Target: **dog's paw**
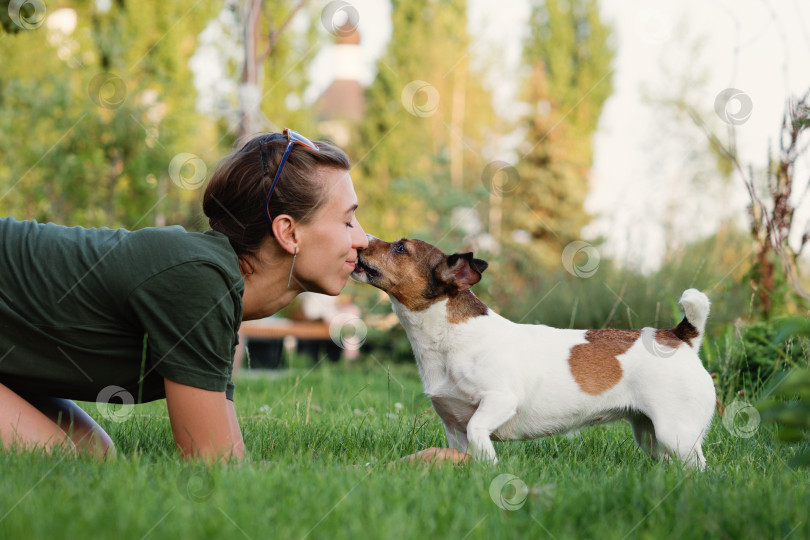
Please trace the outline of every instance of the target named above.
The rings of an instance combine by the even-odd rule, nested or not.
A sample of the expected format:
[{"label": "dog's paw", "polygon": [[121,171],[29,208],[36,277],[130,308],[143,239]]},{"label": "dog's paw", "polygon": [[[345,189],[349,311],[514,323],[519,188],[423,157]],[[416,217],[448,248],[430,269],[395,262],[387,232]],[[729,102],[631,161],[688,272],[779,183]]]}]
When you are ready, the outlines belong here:
[{"label": "dog's paw", "polygon": [[474,460],[491,464],[492,465],[497,465],[498,459],[494,449],[495,448],[490,446],[490,448],[485,447],[471,452],[468,448],[468,453],[472,455]]}]

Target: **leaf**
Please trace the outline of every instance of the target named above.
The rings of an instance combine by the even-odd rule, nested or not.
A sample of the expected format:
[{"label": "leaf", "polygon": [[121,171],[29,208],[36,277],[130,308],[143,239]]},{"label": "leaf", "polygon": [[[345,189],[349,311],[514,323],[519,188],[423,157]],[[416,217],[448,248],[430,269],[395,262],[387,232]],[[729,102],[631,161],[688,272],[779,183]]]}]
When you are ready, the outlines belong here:
[{"label": "leaf", "polygon": [[796,443],[800,442],[805,439],[805,431],[798,428],[792,427],[785,427],[780,429],[777,436],[778,440],[785,443]]},{"label": "leaf", "polygon": [[790,460],[789,465],[796,468],[801,467],[805,467],[810,466],[810,452],[805,452],[800,454],[799,454]]},{"label": "leaf", "polygon": [[777,331],[776,335],[773,340],[773,344],[782,343],[790,336],[810,336],[810,319],[802,316],[789,316],[776,321],[775,324]]},{"label": "leaf", "polygon": [[803,403],[797,403],[793,402],[785,405],[780,408],[774,410],[772,414],[767,415],[782,426],[789,427],[793,427],[801,429],[810,429],[810,405]]},{"label": "leaf", "polygon": [[794,369],[785,377],[775,392],[775,396],[792,397],[797,395],[802,399],[810,401],[810,370],[806,369]]}]

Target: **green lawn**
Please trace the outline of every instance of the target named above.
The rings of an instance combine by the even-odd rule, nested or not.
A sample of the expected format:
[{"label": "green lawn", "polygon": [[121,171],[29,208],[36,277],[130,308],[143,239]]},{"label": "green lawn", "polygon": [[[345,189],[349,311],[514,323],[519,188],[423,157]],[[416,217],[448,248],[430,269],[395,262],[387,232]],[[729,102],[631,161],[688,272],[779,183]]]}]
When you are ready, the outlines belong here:
[{"label": "green lawn", "polygon": [[[575,437],[555,437],[533,442],[495,443],[501,462],[496,466],[485,465],[428,467],[395,464],[398,457],[426,447],[444,445],[443,429],[423,392],[414,365],[383,366],[372,358],[363,363],[292,369],[270,375],[253,373],[237,381],[236,403],[250,459],[246,464],[204,468],[181,463],[174,451],[164,402],[138,406],[121,423],[99,418],[118,445],[119,458],[105,463],[62,455],[0,454],[0,539],[57,538],[331,538],[688,538],[807,538],[810,534],[810,472],[786,467],[795,450],[773,443],[770,431],[760,426],[750,438],[734,436],[717,417],[704,451],[710,468],[704,474],[686,471],[675,465],[652,462],[634,446],[630,429],[624,424],[592,428]],[[86,404],[89,412],[99,419],[95,404]]]}]

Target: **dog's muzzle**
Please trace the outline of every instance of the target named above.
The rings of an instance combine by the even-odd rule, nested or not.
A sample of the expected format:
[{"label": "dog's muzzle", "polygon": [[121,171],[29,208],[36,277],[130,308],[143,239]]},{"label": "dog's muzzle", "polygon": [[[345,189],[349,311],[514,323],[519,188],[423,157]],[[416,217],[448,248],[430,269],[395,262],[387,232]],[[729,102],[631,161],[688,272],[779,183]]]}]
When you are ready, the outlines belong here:
[{"label": "dog's muzzle", "polygon": [[380,276],[380,271],[376,268],[363,261],[359,255],[355,265],[355,269],[351,274],[351,278],[362,283],[368,283],[372,280]]}]

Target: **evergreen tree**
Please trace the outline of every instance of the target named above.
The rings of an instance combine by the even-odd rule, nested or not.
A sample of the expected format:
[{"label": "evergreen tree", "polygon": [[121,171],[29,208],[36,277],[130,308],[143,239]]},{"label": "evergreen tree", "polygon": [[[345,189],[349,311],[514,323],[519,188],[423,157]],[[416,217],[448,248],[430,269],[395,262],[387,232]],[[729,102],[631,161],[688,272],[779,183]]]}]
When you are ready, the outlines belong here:
[{"label": "evergreen tree", "polygon": [[443,221],[448,207],[470,201],[465,195],[480,187],[480,176],[483,165],[480,153],[492,115],[491,97],[481,86],[479,74],[469,66],[466,2],[462,0],[439,2],[427,0],[392,0],[393,34],[387,50],[378,63],[376,78],[366,93],[366,114],[359,128],[360,137],[351,151],[356,164],[355,175],[363,201],[364,224],[377,235],[385,237],[411,236],[431,229],[448,227]]},{"label": "evergreen tree", "polygon": [[524,96],[530,107],[521,123],[526,132],[525,142],[519,147],[520,160],[517,166],[520,180],[504,202],[504,230],[523,229],[530,234],[529,251],[532,259],[546,266],[558,266],[563,248],[571,242],[579,238],[582,227],[588,223],[589,217],[583,208],[588,189],[588,176],[593,158],[592,139],[605,101],[612,91],[612,60],[614,55],[610,42],[610,29],[600,20],[597,0],[547,0],[534,3],[530,21],[530,31],[524,46],[524,63],[530,67],[531,74],[524,87]]}]

